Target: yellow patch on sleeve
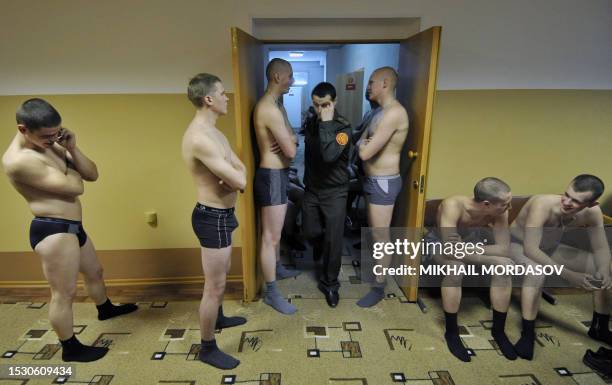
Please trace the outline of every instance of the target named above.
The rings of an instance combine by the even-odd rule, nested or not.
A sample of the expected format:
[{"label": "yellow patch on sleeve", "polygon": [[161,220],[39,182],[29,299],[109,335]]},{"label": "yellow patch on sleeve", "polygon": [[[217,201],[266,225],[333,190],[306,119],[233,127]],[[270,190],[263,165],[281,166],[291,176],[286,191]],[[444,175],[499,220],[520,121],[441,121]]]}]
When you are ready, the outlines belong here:
[{"label": "yellow patch on sleeve", "polygon": [[336,135],[336,141],[338,144],[343,146],[347,144],[348,142],[348,135],[345,133],[341,132]]}]

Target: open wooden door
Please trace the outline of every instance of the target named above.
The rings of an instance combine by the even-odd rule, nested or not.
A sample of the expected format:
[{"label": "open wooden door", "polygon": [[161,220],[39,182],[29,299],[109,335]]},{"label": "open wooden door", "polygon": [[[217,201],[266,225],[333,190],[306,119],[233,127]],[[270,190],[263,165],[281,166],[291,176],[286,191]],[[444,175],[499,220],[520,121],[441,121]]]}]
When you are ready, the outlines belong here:
[{"label": "open wooden door", "polygon": [[235,133],[237,154],[246,166],[247,170],[247,187],[244,193],[240,194],[238,204],[241,208],[241,214],[238,219],[240,224],[239,228],[242,238],[242,258],[244,293],[244,300],[250,302],[256,298],[258,285],[257,278],[257,236],[256,215],[253,196],[253,178],[256,165],[252,143],[255,143],[255,139],[251,137],[252,113],[256,103],[263,91],[263,43],[236,27],[231,27],[235,117],[236,121]]},{"label": "open wooden door", "polygon": [[[398,73],[397,97],[407,110],[410,122],[409,133],[403,151],[400,166],[401,174],[404,178],[404,187],[398,198],[393,217],[392,227],[420,228],[424,225],[425,199],[432,119],[436,86],[437,69],[441,27],[432,27],[400,42]],[[414,276],[409,281],[409,285],[401,284],[402,288],[409,301],[417,301],[418,277]],[[420,262],[418,258],[414,260],[407,259],[401,263],[417,267]],[[416,234],[419,239],[420,235]]]}]

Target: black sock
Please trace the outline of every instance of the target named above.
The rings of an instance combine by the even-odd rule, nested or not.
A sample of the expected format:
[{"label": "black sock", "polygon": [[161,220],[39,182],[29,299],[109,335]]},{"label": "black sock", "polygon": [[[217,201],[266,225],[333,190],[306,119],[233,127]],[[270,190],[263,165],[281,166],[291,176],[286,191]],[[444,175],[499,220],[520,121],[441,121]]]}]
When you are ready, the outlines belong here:
[{"label": "black sock", "polygon": [[531,360],[533,359],[534,352],[535,336],[535,320],[528,320],[522,319],[522,328],[521,337],[514,347],[518,355],[519,356],[524,359]]},{"label": "black sock", "polygon": [[593,311],[593,317],[591,326],[588,332],[589,336],[594,339],[608,344],[608,345],[612,346],[612,333],[609,328],[610,316],[609,314],[603,314]]},{"label": "black sock", "polygon": [[88,362],[95,361],[103,357],[108,352],[108,348],[104,347],[96,347],[83,345],[78,340],[74,334],[72,337],[64,341],[60,340],[62,347],[62,360],[66,362],[70,361],[83,362]]},{"label": "black sock", "polygon": [[512,344],[505,333],[505,325],[507,313],[503,312],[499,312],[493,309],[493,326],[491,332],[493,338],[499,347],[502,353],[506,358],[510,360],[514,360],[517,358],[517,354]]},{"label": "black sock", "polygon": [[215,339],[209,341],[201,340],[201,346],[200,351],[198,356],[201,361],[209,364],[219,369],[227,370],[235,368],[239,365],[240,361],[225,353],[218,349]]},{"label": "black sock", "polygon": [[219,308],[215,328],[218,329],[228,328],[245,324],[247,320],[243,317],[234,316],[232,317],[227,317],[224,315],[222,305]]},{"label": "black sock", "polygon": [[448,348],[452,354],[462,361],[467,362],[471,361],[471,359],[459,336],[458,330],[457,317],[457,313],[451,313],[445,312],[445,317],[446,331],[444,336],[447,343]]},{"label": "black sock", "polygon": [[109,298],[104,303],[100,305],[96,305],[98,312],[98,320],[104,320],[125,314],[130,313],[137,310],[138,306],[132,303],[119,305],[113,305]]}]

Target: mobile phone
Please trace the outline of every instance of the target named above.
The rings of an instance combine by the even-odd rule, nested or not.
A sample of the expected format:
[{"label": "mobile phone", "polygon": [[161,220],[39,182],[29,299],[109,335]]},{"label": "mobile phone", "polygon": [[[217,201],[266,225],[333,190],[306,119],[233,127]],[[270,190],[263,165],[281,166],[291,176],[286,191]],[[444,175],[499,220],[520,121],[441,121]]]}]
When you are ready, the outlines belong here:
[{"label": "mobile phone", "polygon": [[587,280],[593,287],[600,288],[602,287],[603,281],[602,279],[591,278],[587,278]]},{"label": "mobile phone", "polygon": [[56,142],[59,142],[63,140],[64,135],[65,131],[64,128],[60,128],[59,133],[59,134],[56,139]]}]

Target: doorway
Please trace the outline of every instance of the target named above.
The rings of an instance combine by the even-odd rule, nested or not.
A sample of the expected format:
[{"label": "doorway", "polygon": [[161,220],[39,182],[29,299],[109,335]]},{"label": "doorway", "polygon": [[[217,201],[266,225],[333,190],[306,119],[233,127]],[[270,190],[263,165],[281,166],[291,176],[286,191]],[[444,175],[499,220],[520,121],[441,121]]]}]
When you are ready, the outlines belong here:
[{"label": "doorway", "polygon": [[[293,165],[302,181],[304,174],[304,137],[298,134],[311,105],[311,92],[318,83],[326,81],[334,85],[337,93],[337,111],[350,122],[353,128],[358,127],[364,114],[371,108],[365,98],[365,94],[368,78],[375,69],[385,66],[390,66],[397,71],[399,62],[399,44],[395,43],[305,44],[264,44],[264,60],[263,69],[273,58],[281,58],[291,63],[295,81],[289,93],[283,96],[283,102],[291,125],[298,137],[298,149]],[[263,90],[266,86],[265,73],[262,73]],[[299,109],[297,100],[301,98],[301,103]]]},{"label": "doorway", "polygon": [[[397,93],[398,99],[407,109],[410,119],[410,129],[403,151],[401,168],[404,179],[404,186],[396,204],[393,226],[400,227],[421,227],[423,222],[425,199],[425,187],[434,98],[441,27],[433,27],[427,30],[405,39],[398,39],[387,41],[337,41],[332,44],[395,44],[399,47],[397,66],[399,77]],[[243,159],[251,177],[255,168],[252,151],[252,139],[250,135],[251,115],[254,105],[263,92],[263,69],[267,59],[264,50],[266,44],[287,44],[287,41],[261,41],[236,28],[232,28],[233,71],[235,84],[236,134],[238,155]],[[243,247],[242,259],[245,300],[249,301],[256,298],[258,287],[261,278],[257,267],[257,241],[255,209],[253,203],[252,189],[248,188],[240,198],[240,204],[243,209],[241,216]],[[417,292],[417,276],[414,281],[402,289],[408,300],[415,301]],[[330,44],[330,41],[313,41],[304,42],[293,42],[290,49],[294,50],[296,44]],[[419,264],[417,259],[405,261],[410,265]]]}]

